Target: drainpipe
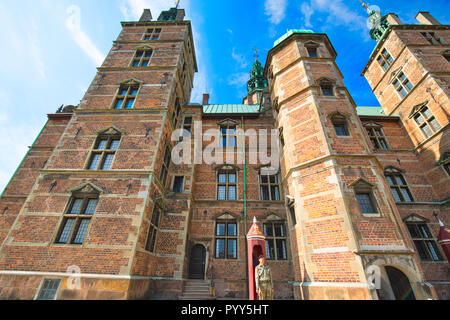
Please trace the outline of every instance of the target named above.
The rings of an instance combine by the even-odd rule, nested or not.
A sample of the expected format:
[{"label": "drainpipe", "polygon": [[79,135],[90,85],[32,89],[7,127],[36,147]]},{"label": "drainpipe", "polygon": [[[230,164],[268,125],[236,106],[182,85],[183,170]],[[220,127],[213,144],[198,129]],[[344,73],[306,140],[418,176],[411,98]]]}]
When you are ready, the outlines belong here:
[{"label": "drainpipe", "polygon": [[[246,181],[246,157],[245,128],[244,118],[243,116],[241,117],[242,123],[243,147],[243,171],[244,193],[244,216],[245,236],[246,236],[248,231],[247,228],[247,197],[246,190],[247,192]],[[245,239],[245,254],[246,268],[246,272],[248,272],[248,248],[247,239]],[[246,284],[247,288],[247,292],[249,293],[249,287],[248,280],[247,278]]]}]

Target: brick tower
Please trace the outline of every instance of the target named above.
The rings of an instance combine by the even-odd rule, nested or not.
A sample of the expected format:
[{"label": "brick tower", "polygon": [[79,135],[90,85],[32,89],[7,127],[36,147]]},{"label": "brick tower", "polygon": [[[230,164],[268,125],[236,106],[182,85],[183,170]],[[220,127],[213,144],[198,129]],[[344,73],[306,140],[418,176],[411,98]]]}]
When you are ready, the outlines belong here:
[{"label": "brick tower", "polygon": [[393,200],[379,163],[372,150],[356,111],[356,106],[343,82],[343,77],[335,62],[336,53],[327,36],[302,30],[292,30],[275,43],[274,48],[269,52],[265,72],[269,81],[271,98],[274,103],[276,122],[280,130],[284,144],[282,156],[282,179],[285,192],[293,207],[291,220],[295,226],[291,233],[293,260],[296,272],[296,297],[303,299],[379,299],[376,290],[368,290],[367,282],[373,265],[379,266],[381,274],[386,272],[383,266],[397,266],[409,279],[416,298],[426,298],[431,296],[416,283],[422,282],[413,246],[401,221],[397,208],[391,204]]},{"label": "brick tower", "polygon": [[[3,212],[0,223],[0,298],[30,299],[51,296],[61,299],[125,299],[142,298],[149,294],[154,286],[153,278],[181,279],[184,261],[175,253],[184,251],[187,213],[178,205],[176,217],[172,213],[174,207],[162,200],[169,182],[168,173],[170,162],[170,136],[179,121],[182,105],[189,101],[196,67],[196,61],[190,21],[184,21],[184,9],[173,8],[162,13],[157,21],[152,20],[151,11],[145,10],[139,22],[122,22],[123,29],[78,107],[60,109],[58,113],[49,115],[49,120],[6,190],[0,202]],[[80,290],[72,290],[77,283],[69,278],[66,272],[81,272]],[[164,285],[167,290],[177,291],[182,284]]]},{"label": "brick tower", "polygon": [[[383,16],[379,13],[368,9],[370,16],[374,18],[374,26],[371,31],[372,38],[377,41],[375,48],[362,72],[380,103],[386,115],[398,117],[401,129],[404,133],[399,135],[409,139],[398,152],[380,151],[376,152],[382,166],[389,176],[389,167],[398,175],[402,175],[406,184],[411,185],[412,197],[396,195],[395,201],[402,218],[412,232],[411,236],[415,239],[435,239],[439,233],[439,223],[432,215],[437,213],[445,224],[450,224],[449,216],[450,137],[449,131],[450,97],[450,27],[439,23],[429,12],[420,12],[415,16],[420,24],[403,24],[396,14],[392,13]],[[417,240],[417,245],[425,280],[437,290],[441,298],[448,299],[450,286],[448,284],[449,275],[448,263],[439,247]],[[416,225],[427,229],[426,234],[414,232]]]}]

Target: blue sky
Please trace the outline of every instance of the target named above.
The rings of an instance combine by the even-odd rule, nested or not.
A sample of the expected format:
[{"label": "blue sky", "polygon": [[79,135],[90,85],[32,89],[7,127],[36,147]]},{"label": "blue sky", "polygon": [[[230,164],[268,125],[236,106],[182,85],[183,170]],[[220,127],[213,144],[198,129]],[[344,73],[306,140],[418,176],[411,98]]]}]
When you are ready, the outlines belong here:
[{"label": "blue sky", "polygon": [[[0,57],[0,193],[6,185],[14,171],[46,121],[46,114],[54,112],[61,104],[78,104],[96,73],[96,69],[110,49],[121,29],[120,21],[138,20],[143,8],[150,8],[155,19],[164,10],[174,5],[176,0],[22,0],[19,5],[15,0],[0,1],[0,39],[2,46]],[[180,7],[186,9],[187,19],[192,19],[199,71],[196,76],[192,102],[200,102],[202,93],[211,93],[210,103],[240,103],[246,92],[246,84],[253,61],[253,47],[261,50],[259,59],[263,63],[275,40],[291,29],[308,29],[327,33],[338,54],[337,63],[345,77],[344,81],[357,104],[369,106],[378,104],[367,83],[360,73],[375,45],[368,35],[365,12],[357,0],[306,0],[215,1],[207,0],[181,0]],[[429,11],[443,24],[450,24],[448,0],[435,0],[431,2],[420,0],[397,1],[375,0],[370,4],[378,5],[383,13],[396,12],[404,23],[416,23],[414,17],[418,11]],[[76,18],[78,13],[80,18],[78,23]]]}]

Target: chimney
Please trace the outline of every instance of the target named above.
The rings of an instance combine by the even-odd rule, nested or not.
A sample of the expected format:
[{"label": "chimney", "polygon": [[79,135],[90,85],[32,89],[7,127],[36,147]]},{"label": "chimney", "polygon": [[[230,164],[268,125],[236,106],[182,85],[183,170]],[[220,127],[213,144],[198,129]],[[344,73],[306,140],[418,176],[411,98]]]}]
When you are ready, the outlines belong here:
[{"label": "chimney", "polygon": [[185,10],[183,9],[177,9],[177,14],[175,20],[178,21],[183,21],[185,16]]},{"label": "chimney", "polygon": [[203,105],[208,105],[209,103],[209,96],[210,98],[209,94],[203,94]]},{"label": "chimney", "polygon": [[440,23],[428,12],[419,12],[416,16],[415,18],[422,24],[431,25],[440,25]]},{"label": "chimney", "polygon": [[150,9],[144,9],[143,13],[139,21],[140,22],[151,22],[152,20],[152,15]]},{"label": "chimney", "polygon": [[387,22],[388,20],[389,25],[401,25],[403,24],[397,15],[398,14],[392,13],[388,13],[386,17],[387,17]]}]

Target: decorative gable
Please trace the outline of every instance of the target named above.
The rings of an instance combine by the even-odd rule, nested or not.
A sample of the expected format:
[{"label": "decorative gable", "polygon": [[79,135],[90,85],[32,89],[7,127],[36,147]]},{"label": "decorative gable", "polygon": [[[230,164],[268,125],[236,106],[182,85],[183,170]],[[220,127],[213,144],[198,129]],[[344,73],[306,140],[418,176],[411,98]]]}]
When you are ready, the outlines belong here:
[{"label": "decorative gable", "polygon": [[424,107],[428,104],[428,100],[426,101],[421,103],[414,106],[413,107],[410,113],[408,118],[410,119],[418,112]]},{"label": "decorative gable", "polygon": [[104,135],[122,135],[123,133],[123,131],[114,126],[113,126],[97,131],[96,133],[99,135],[103,134]]},{"label": "decorative gable", "polygon": [[74,188],[69,190],[72,193],[76,193],[74,192],[81,193],[103,193],[104,191],[103,189],[96,185],[90,182],[83,184]]},{"label": "decorative gable", "polygon": [[119,83],[121,85],[128,85],[132,86],[133,85],[140,86],[144,82],[140,80],[135,78],[131,78],[129,79],[128,79],[124,81]]},{"label": "decorative gable", "polygon": [[406,222],[410,222],[429,223],[429,220],[417,214],[413,213],[404,218],[403,220],[406,224]]},{"label": "decorative gable", "polygon": [[359,189],[362,190],[367,189],[369,190],[374,188],[375,186],[375,185],[363,178],[360,178],[358,179],[349,185],[351,187],[355,189]]}]

